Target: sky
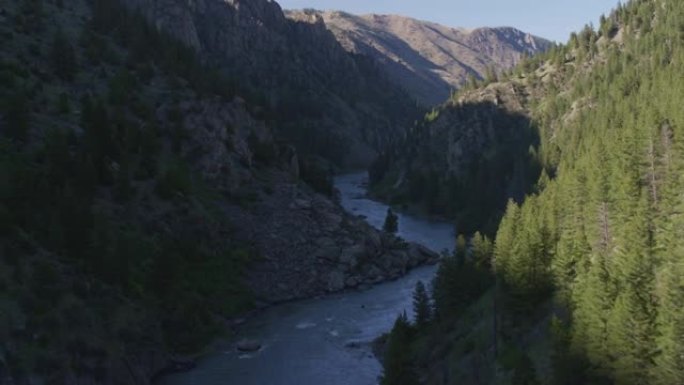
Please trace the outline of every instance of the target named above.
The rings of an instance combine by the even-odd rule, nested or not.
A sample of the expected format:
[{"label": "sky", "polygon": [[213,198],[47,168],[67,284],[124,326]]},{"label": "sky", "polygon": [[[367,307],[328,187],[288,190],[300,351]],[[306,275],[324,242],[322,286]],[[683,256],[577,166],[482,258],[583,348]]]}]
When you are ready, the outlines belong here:
[{"label": "sky", "polygon": [[566,42],[571,32],[578,31],[591,21],[596,26],[601,14],[607,14],[618,4],[618,0],[275,0],[285,9],[313,8],[323,10],[341,10],[356,14],[376,13],[381,14],[396,14],[439,23],[446,26],[467,28],[509,26],[558,42]]}]

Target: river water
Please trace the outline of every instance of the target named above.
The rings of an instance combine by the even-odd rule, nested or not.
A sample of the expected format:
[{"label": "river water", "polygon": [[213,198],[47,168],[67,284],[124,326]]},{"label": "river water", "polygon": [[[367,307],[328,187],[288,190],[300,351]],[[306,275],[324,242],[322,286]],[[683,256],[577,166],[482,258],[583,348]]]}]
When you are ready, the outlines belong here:
[{"label": "river water", "polygon": [[[436,267],[429,266],[416,269],[397,281],[381,284],[364,291],[351,292],[281,305],[271,308],[251,319],[241,328],[239,338],[257,339],[263,346],[259,352],[247,354],[237,352],[233,343],[226,343],[219,347],[217,352],[200,361],[196,369],[169,377],[163,381],[163,385],[376,385],[382,370],[381,365],[372,355],[370,342],[390,329],[397,315],[404,311],[411,313],[411,295],[416,282],[421,280],[427,284],[434,275]],[[363,215],[370,224],[378,228],[383,225],[388,205],[365,198],[365,172],[336,177],[335,184],[341,195],[341,203],[346,210],[355,215]],[[429,220],[397,212],[399,219],[399,235],[407,240],[420,243],[436,251],[453,248],[454,227],[448,223]]]}]

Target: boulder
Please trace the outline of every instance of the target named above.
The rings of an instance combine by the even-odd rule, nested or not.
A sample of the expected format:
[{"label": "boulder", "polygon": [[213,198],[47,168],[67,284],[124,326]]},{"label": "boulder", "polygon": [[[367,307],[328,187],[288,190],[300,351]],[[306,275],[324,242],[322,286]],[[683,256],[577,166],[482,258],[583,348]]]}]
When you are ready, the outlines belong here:
[{"label": "boulder", "polygon": [[411,244],[408,250],[409,266],[414,267],[420,264],[425,263],[436,263],[440,258],[438,254],[421,245],[417,244]]},{"label": "boulder", "polygon": [[367,233],[366,243],[368,247],[372,252],[376,252],[382,249],[382,242],[381,240],[380,233],[375,231],[371,231]]},{"label": "boulder", "polygon": [[352,288],[357,287],[360,283],[360,281],[358,277],[353,276],[346,279],[345,283],[347,287],[351,287]]},{"label": "boulder", "polygon": [[365,248],[361,245],[357,245],[350,247],[343,250],[340,255],[339,260],[340,263],[345,264],[352,268],[356,266],[358,262],[362,257],[365,252]]},{"label": "boulder", "polygon": [[327,281],[327,290],[330,292],[335,292],[344,289],[345,285],[345,274],[341,271],[336,270],[329,273]]},{"label": "boulder", "polygon": [[368,280],[372,281],[376,281],[378,278],[382,278],[383,276],[383,271],[376,266],[374,265],[372,266],[371,266],[367,273]]},{"label": "boulder", "polygon": [[310,200],[302,199],[296,199],[294,203],[294,207],[296,208],[303,209],[311,209],[312,205],[312,203]]},{"label": "boulder", "polygon": [[389,271],[392,267],[394,265],[393,260],[394,259],[393,254],[389,253],[385,253],[375,259],[374,262],[377,266],[379,266],[381,270],[385,271]]},{"label": "boulder", "polygon": [[393,267],[402,268],[402,269],[408,266],[409,266],[410,257],[409,257],[407,252],[403,250],[394,250],[396,251],[392,251],[390,255],[391,261]]},{"label": "boulder", "polygon": [[332,212],[327,212],[322,214],[324,221],[322,221],[328,225],[328,227],[338,228],[341,223],[342,223],[343,217],[340,215],[336,214]]},{"label": "boulder", "polygon": [[254,352],[260,350],[262,345],[259,341],[255,340],[248,339],[244,339],[239,341],[236,345],[237,350],[241,352]]},{"label": "boulder", "polygon": [[340,255],[340,249],[332,238],[325,237],[320,239],[315,243],[320,247],[316,252],[316,257],[328,261],[337,261]]}]

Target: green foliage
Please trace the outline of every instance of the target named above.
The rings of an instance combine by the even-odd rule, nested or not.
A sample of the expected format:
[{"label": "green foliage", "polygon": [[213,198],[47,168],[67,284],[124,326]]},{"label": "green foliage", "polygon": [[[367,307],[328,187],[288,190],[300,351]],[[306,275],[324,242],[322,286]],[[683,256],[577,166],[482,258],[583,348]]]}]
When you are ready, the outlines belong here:
[{"label": "green foliage", "polygon": [[425,115],[425,121],[430,123],[436,121],[439,116],[440,113],[438,109],[434,109]]},{"label": "green foliage", "polygon": [[[684,115],[680,100],[684,100],[684,49],[683,30],[684,2],[633,0],[602,19],[597,32],[591,25],[572,35],[567,45],[554,47],[549,53],[525,59],[510,82],[514,86],[523,85],[529,92],[530,125],[538,135],[526,155],[542,168],[534,190],[519,189],[524,195],[509,201],[496,233],[492,265],[497,277],[497,297],[507,306],[497,307],[496,332],[504,341],[498,360],[503,368],[512,372],[512,384],[534,384],[546,379],[546,373],[535,374],[535,367],[542,369],[544,362],[533,349],[522,355],[519,346],[528,346],[530,336],[545,329],[534,323],[552,314],[553,320],[549,332],[552,349],[542,348],[550,356],[553,384],[611,384],[616,385],[679,384],[684,380],[681,342],[684,332],[682,263],[684,231],[684,199]],[[459,296],[468,278],[462,276],[469,263],[459,269],[463,253],[458,251],[458,257],[445,260],[433,285],[438,318],[451,309],[457,318],[467,299]],[[431,157],[410,143],[430,135],[419,130],[404,143],[411,162],[444,167],[442,158]],[[471,239],[471,259],[479,266],[486,266],[487,245],[480,233]],[[443,196],[457,202],[465,200],[458,193],[466,186],[483,195],[478,182],[454,188]],[[459,124],[465,106],[455,103],[454,108],[439,119]],[[494,129],[503,130],[508,125],[492,119]],[[394,161],[388,153],[382,161],[385,168]],[[539,80],[540,67],[546,73],[544,81]],[[407,185],[417,178],[407,173]],[[439,184],[446,185],[447,178],[438,176]],[[441,199],[438,192],[427,199]],[[429,185],[424,179],[415,185]],[[399,174],[385,170],[384,175]]]},{"label": "green foliage", "polygon": [[68,81],[72,80],[77,72],[77,60],[75,51],[68,38],[60,28],[56,33],[50,49],[50,57],[53,70],[56,76],[63,80]]},{"label": "green foliage", "polygon": [[492,262],[494,254],[494,246],[491,240],[487,236],[483,236],[480,232],[476,232],[471,239],[471,243],[473,259],[476,267],[480,270],[489,271],[492,266]]},{"label": "green foliage", "polygon": [[[181,74],[194,80],[180,83],[179,96],[214,91],[203,82],[208,71],[189,55],[196,66],[190,69],[182,63],[187,52],[181,49],[168,53],[181,44],[146,26],[142,17],[129,18],[117,0],[68,4],[62,11],[51,2],[20,0],[18,14],[13,3],[6,12],[21,19],[19,25],[8,23],[22,37],[8,43],[4,58],[0,58],[0,286],[0,324],[0,340],[18,348],[0,358],[0,377],[16,382],[66,383],[68,378],[85,378],[98,384],[113,376],[110,363],[135,351],[167,348],[172,353],[196,353],[224,330],[224,319],[252,308],[252,297],[243,284],[244,270],[254,254],[232,240],[227,219],[212,215],[218,210],[210,200],[174,198],[197,198],[202,190],[187,164],[172,153],[172,126],[155,112],[171,98],[150,93],[153,87],[140,81],[138,63],[123,63],[134,42],[119,35],[140,37],[142,42],[170,43],[148,45],[154,53],[142,52],[148,78],[160,75],[158,85]],[[80,45],[74,45],[70,36],[84,26],[82,4],[98,7],[97,25],[85,28]],[[152,194],[154,188],[169,201],[163,201]],[[45,26],[29,25],[38,16]],[[23,331],[16,332],[15,320],[21,320]],[[26,64],[26,50],[36,62]],[[90,87],[84,88],[80,81],[88,80]],[[17,62],[8,58],[17,52]]]},{"label": "green foliage", "polygon": [[298,160],[299,175],[302,180],[317,192],[327,196],[332,196],[334,192],[334,187],[331,172],[325,165],[325,162],[319,159],[307,157],[299,157]]},{"label": "green foliage", "polygon": [[514,370],[513,375],[511,382],[511,385],[538,385],[539,383],[533,363],[527,355],[524,353],[521,357]]},{"label": "green foliage", "polygon": [[70,113],[71,111],[71,107],[69,97],[66,93],[60,93],[60,94],[57,99],[56,105],[56,109],[59,114],[65,115]]},{"label": "green foliage", "polygon": [[16,19],[15,21],[22,31],[28,34],[42,32],[45,27],[45,11],[43,3],[43,0],[22,0],[17,2],[20,4],[20,13],[16,15]]},{"label": "green foliage", "polygon": [[124,69],[109,80],[109,89],[108,98],[110,103],[114,105],[120,105],[125,103],[131,99],[137,85],[135,77],[129,71]]},{"label": "green foliage", "polygon": [[492,66],[488,66],[486,69],[484,82],[486,83],[484,84],[488,84],[499,81],[498,80],[498,75],[496,69]]},{"label": "green foliage", "polygon": [[167,163],[166,168],[157,179],[155,191],[162,198],[168,200],[178,197],[188,197],[193,193],[194,187],[194,182],[190,170],[186,164],[180,160],[174,160]]},{"label": "green foliage", "polygon": [[18,91],[9,96],[4,107],[4,120],[5,118],[3,133],[7,138],[22,142],[26,140],[29,132],[30,116],[31,116],[29,102],[25,93]]},{"label": "green foliage", "polygon": [[251,132],[248,138],[248,143],[251,151],[256,161],[261,163],[267,165],[271,164],[277,159],[278,153],[276,146],[273,142],[267,139],[261,139]]},{"label": "green foliage", "polygon": [[251,299],[241,283],[240,279],[244,266],[250,258],[250,253],[239,249],[225,252],[209,250],[191,239],[191,235],[177,234],[177,239],[169,239],[154,256],[153,265],[144,281],[147,289],[160,299],[163,312],[163,330],[165,341],[173,351],[188,353],[194,352],[205,346],[220,331],[222,324],[217,316],[228,316],[251,308]]},{"label": "green foliage", "polygon": [[[506,201],[510,198],[520,202],[538,180],[540,171],[539,160],[535,149],[539,140],[536,128],[524,115],[501,108],[492,103],[461,103],[453,102],[438,109],[440,115],[437,122],[423,121],[376,159],[371,167],[370,178],[374,192],[394,203],[415,204],[429,212],[454,219],[457,228],[465,234],[473,234],[476,230],[492,236],[505,208]],[[464,153],[453,165],[447,153]],[[479,146],[480,140],[485,142],[484,147],[473,150],[469,146]],[[479,137],[471,143],[471,136]],[[491,126],[501,127],[491,131]]]},{"label": "green foliage", "polygon": [[383,364],[384,368],[383,375],[381,381],[381,385],[415,385],[419,383],[416,372],[413,366],[411,348],[414,332],[405,314],[398,317],[388,338],[385,356]]},{"label": "green foliage", "polygon": [[[511,203],[499,227],[495,248],[495,267],[517,309],[528,309],[555,289],[557,304],[570,314],[569,324],[565,327],[555,365],[557,383],[610,383],[622,385],[678,383],[682,380],[676,340],[681,340],[678,296],[673,293],[681,288],[681,280],[670,274],[681,265],[681,234],[682,146],[684,115],[675,101],[684,98],[684,83],[680,75],[684,65],[684,48],[679,37],[679,20],[684,14],[684,5],[680,2],[633,1],[601,20],[600,35],[611,39],[622,27],[624,47],[601,46],[597,42],[599,35],[589,26],[574,36],[565,51],[575,53],[575,66],[591,65],[592,71],[566,72],[563,87],[572,91],[573,100],[593,100],[593,106],[577,114],[575,119],[563,118],[566,105],[540,104],[549,107],[540,116],[543,130],[553,130],[554,134],[541,133],[541,157],[550,174],[538,183],[538,194],[526,198],[521,206]],[[580,374],[573,380],[559,380],[572,370]]]},{"label": "green foliage", "polygon": [[462,265],[466,263],[467,255],[468,251],[466,238],[463,234],[459,234],[456,239],[455,247],[454,252],[454,258],[458,264],[458,265]]},{"label": "green foliage", "polygon": [[413,308],[416,327],[420,330],[424,329],[430,322],[432,318],[432,309],[427,291],[422,281],[417,281],[413,295]]},{"label": "green foliage", "polygon": [[435,316],[441,323],[448,323],[451,319],[457,318],[491,286],[492,280],[489,272],[478,269],[473,261],[466,258],[466,247],[464,239],[462,245],[455,250],[453,256],[445,256],[441,262],[432,285],[435,311]]}]

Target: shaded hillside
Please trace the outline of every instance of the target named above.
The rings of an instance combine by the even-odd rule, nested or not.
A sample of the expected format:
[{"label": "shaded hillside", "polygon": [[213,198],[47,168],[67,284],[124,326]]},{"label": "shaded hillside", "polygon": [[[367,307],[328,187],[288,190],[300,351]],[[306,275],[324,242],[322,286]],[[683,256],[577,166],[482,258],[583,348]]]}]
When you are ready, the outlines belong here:
[{"label": "shaded hillside", "polygon": [[[314,11],[348,51],[369,56],[375,59],[393,81],[405,89],[425,106],[431,106],[445,101],[453,91],[464,85],[470,77],[484,79],[489,72],[501,73],[517,64],[523,56],[541,52],[552,46],[549,41],[536,37],[513,28],[481,28],[470,30],[446,27],[438,24],[394,15],[366,15],[358,16],[336,11],[324,12]],[[287,15],[293,18],[311,11],[287,11]]]},{"label": "shaded hillside", "polygon": [[322,23],[288,20],[276,2],[264,0],[210,0],[199,2],[190,2],[178,0],[124,0],[131,8],[140,10],[150,22],[195,49],[203,59],[219,67],[235,86],[250,94],[255,104],[265,108],[263,119],[272,121],[278,135],[295,144],[303,155],[321,156],[339,166],[355,168],[367,166],[380,148],[415,119],[418,111],[413,100],[399,88],[386,81],[385,76],[369,58],[347,53]]},{"label": "shaded hillside", "polygon": [[375,195],[396,204],[414,206],[429,213],[454,219],[460,232],[469,233],[482,230],[490,234],[494,232],[509,197],[521,201],[531,190],[539,175],[540,169],[536,148],[540,141],[538,129],[529,117],[529,84],[525,79],[518,81],[491,84],[480,89],[468,91],[432,111],[403,138],[394,143],[376,160],[370,171],[372,191]]},{"label": "shaded hillside", "polygon": [[182,42],[149,24],[146,18],[112,0],[56,2],[25,0],[0,4],[0,35],[4,41],[0,56],[0,384],[56,383],[63,384],[146,384],[162,372],[192,367],[192,357],[218,336],[230,332],[230,319],[258,306],[333,292],[398,277],[416,265],[434,260],[435,254],[375,230],[360,219],[349,215],[329,197],[334,194],[326,173],[308,164],[268,119],[272,111],[260,105],[250,86],[242,85]]}]

